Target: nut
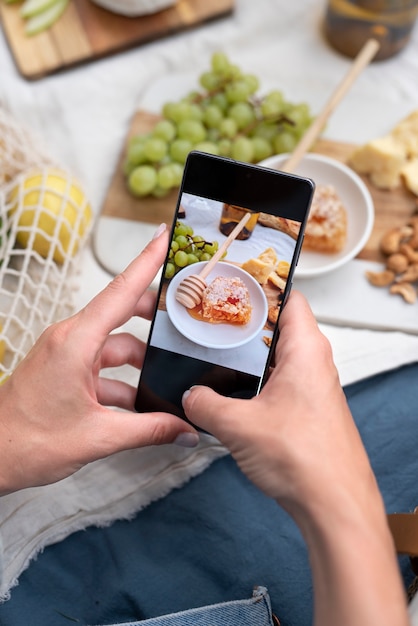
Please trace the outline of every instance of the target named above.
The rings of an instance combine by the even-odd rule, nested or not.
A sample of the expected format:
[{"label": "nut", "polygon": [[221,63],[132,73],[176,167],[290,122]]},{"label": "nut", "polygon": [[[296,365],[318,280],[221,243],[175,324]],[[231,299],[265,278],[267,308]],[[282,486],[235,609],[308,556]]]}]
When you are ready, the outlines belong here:
[{"label": "nut", "polygon": [[414,263],[410,265],[409,266],[404,273],[400,276],[399,277],[398,281],[400,282],[404,282],[413,283],[417,281],[418,281],[418,263]]},{"label": "nut", "polygon": [[393,271],[397,274],[404,272],[407,268],[409,264],[408,257],[401,253],[397,252],[390,255],[386,262],[386,268]]},{"label": "nut", "polygon": [[395,277],[395,273],[391,270],[386,269],[380,272],[367,271],[366,276],[371,284],[375,286],[387,286],[394,282]]},{"label": "nut", "polygon": [[412,227],[413,231],[408,241],[409,245],[415,250],[418,250],[418,216],[413,216],[408,222],[408,226]]},{"label": "nut", "polygon": [[412,304],[416,302],[417,296],[417,292],[411,283],[407,282],[394,283],[390,288],[390,293],[394,294],[398,294],[402,296],[407,303]]},{"label": "nut", "polygon": [[276,324],[276,323],[278,319],[279,310],[278,306],[270,306],[268,309],[268,321],[272,324]]},{"label": "nut", "polygon": [[410,263],[418,263],[418,251],[415,251],[409,243],[402,243],[400,247],[400,252],[405,255]]},{"label": "nut", "polygon": [[390,255],[399,251],[400,245],[402,241],[407,239],[413,235],[414,231],[413,227],[411,225],[407,225],[400,228],[395,228],[388,231],[382,238],[380,244],[381,251],[386,255]]}]

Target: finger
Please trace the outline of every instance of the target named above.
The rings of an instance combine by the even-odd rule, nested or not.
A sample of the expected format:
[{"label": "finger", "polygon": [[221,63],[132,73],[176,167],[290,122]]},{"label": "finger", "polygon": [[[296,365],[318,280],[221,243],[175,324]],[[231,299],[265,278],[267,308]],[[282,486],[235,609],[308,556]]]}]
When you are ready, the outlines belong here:
[{"label": "finger", "polygon": [[96,333],[100,330],[102,335],[106,335],[130,319],[134,313],[141,297],[146,291],[165,259],[168,243],[168,232],[166,228],[157,238],[152,240],[145,248],[128,266],[124,271],[113,279],[96,297],[91,300],[81,312],[84,319],[85,330],[89,333],[93,325]]},{"label": "finger", "polygon": [[152,289],[147,289],[147,290],[140,299],[137,304],[134,310],[134,315],[135,315],[147,320],[151,320],[153,316],[156,304],[157,298],[157,291]]},{"label": "finger", "polygon": [[183,407],[187,417],[190,421],[218,438],[222,441],[226,432],[230,430],[234,430],[234,417],[239,415],[246,410],[246,401],[228,398],[217,393],[208,387],[200,386],[194,386],[183,395]]},{"label": "finger", "polygon": [[102,443],[104,456],[123,450],[153,445],[160,445],[173,443],[186,447],[195,447],[200,441],[199,435],[193,427],[184,420],[173,415],[165,413],[137,413],[119,412],[108,409],[102,416],[100,425],[103,436]]},{"label": "finger", "polygon": [[280,332],[288,328],[292,328],[294,325],[307,328],[307,333],[313,327],[317,327],[317,323],[309,304],[305,297],[298,290],[292,290],[292,291],[284,307],[279,319],[279,326]]},{"label": "finger", "polygon": [[115,333],[108,336],[102,350],[101,359],[101,368],[116,367],[127,364],[137,368],[141,368],[143,363],[146,347],[143,341],[128,333]]},{"label": "finger", "polygon": [[125,382],[103,377],[99,377],[97,385],[97,390],[96,390],[98,402],[104,406],[122,408],[133,412],[136,395],[136,388],[133,387]]}]

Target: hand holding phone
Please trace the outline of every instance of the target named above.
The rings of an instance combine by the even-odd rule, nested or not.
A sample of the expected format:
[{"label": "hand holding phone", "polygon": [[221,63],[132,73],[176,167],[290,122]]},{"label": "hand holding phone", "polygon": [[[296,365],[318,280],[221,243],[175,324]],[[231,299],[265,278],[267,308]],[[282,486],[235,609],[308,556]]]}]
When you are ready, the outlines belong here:
[{"label": "hand holding phone", "polygon": [[[265,381],[277,337],[277,320],[291,287],[292,276],[297,263],[314,188],[312,180],[199,152],[191,152],[187,161],[171,231],[171,241],[161,279],[156,310],[152,323],[136,401],[136,411],[168,411],[186,419],[181,402],[184,391],[196,384],[207,385],[224,395],[248,399],[257,394]],[[188,308],[175,299],[178,288],[188,276],[199,274],[246,212],[251,218],[205,279],[206,285],[202,300],[198,305]],[[178,217],[180,209],[183,217]]]}]

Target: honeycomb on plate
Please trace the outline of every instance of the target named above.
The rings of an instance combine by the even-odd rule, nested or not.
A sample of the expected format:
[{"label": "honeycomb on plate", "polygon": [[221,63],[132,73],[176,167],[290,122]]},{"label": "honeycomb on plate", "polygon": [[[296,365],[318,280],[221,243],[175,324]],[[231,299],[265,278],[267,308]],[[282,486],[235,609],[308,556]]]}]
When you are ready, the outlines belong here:
[{"label": "honeycomb on plate", "polygon": [[218,276],[208,285],[203,294],[202,301],[202,315],[205,320],[216,322],[227,322],[237,324],[245,324],[250,321],[252,310],[249,291],[243,281],[237,277],[230,277]]}]

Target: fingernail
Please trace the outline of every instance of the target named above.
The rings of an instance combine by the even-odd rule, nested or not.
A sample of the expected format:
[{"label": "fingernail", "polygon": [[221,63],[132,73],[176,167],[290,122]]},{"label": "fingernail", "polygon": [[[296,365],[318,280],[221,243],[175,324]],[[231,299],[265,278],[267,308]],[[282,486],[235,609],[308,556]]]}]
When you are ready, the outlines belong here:
[{"label": "fingernail", "polygon": [[185,391],[182,396],[182,404],[184,405],[185,402],[189,396],[191,392],[191,390],[189,389]]},{"label": "fingernail", "polygon": [[197,446],[199,442],[199,435],[196,433],[188,432],[184,432],[179,434],[176,438],[173,443],[179,446],[188,448],[192,448]]},{"label": "fingernail", "polygon": [[154,234],[152,240],[157,239],[160,235],[164,233],[166,229],[167,228],[165,223],[162,223],[157,229]]}]

